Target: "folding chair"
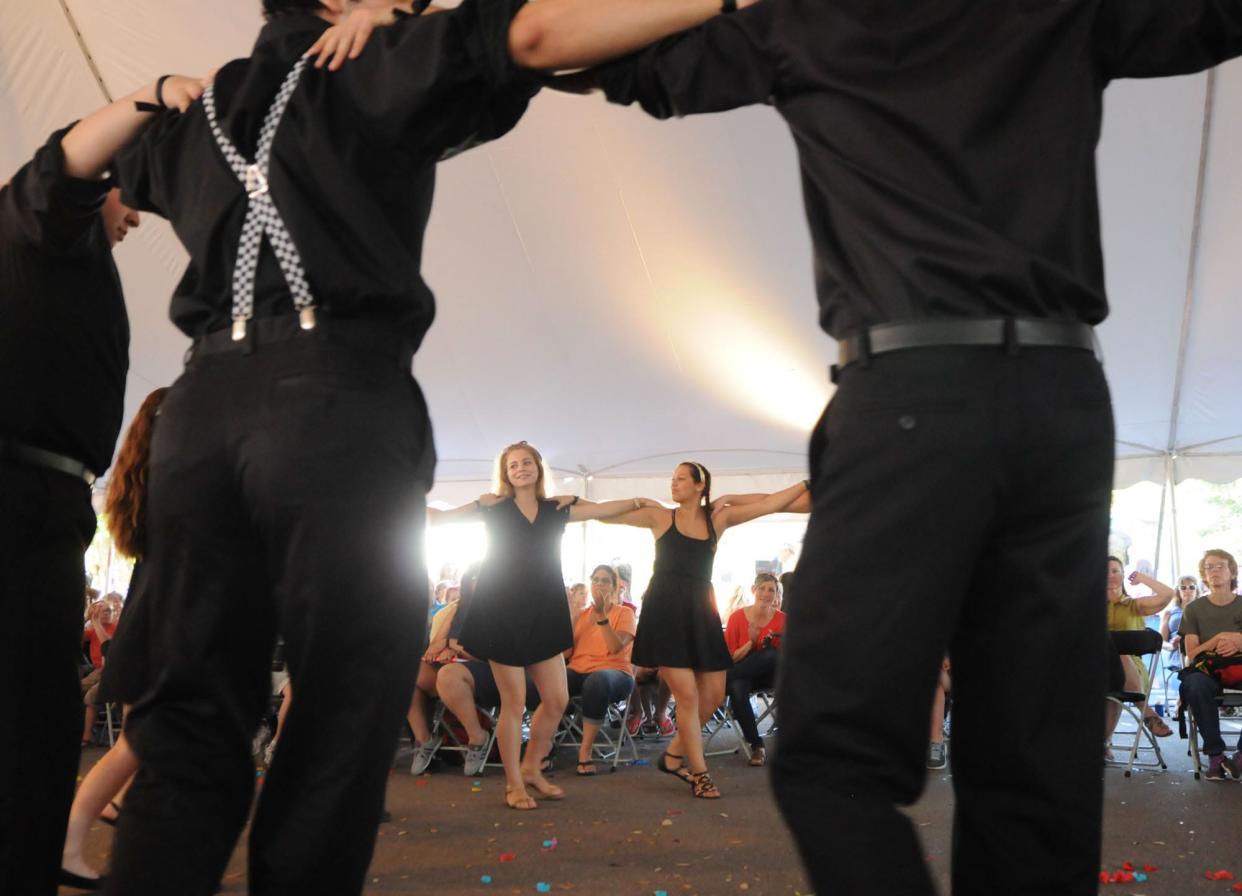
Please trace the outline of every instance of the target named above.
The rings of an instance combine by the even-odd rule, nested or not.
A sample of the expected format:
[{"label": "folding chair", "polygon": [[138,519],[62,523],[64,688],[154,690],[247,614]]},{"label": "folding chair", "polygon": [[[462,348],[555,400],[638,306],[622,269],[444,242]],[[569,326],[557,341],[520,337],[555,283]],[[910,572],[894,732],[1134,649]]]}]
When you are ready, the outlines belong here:
[{"label": "folding chair", "polygon": [[[1124,753],[1124,759],[1115,758],[1104,761],[1107,767],[1125,768],[1124,776],[1128,778],[1135,768],[1168,770],[1157,739],[1143,722],[1143,716],[1139,704],[1148,704],[1162,650],[1158,648],[1148,654],[1147,682],[1145,691],[1113,691],[1106,694],[1106,699],[1122,708],[1122,717],[1127,717],[1136,725],[1133,731],[1118,726],[1112,733],[1107,747],[1111,750],[1118,750]],[[1150,758],[1139,759],[1140,752],[1151,754]]]},{"label": "folding chair", "polygon": [[[1224,688],[1216,698],[1217,712],[1220,717],[1222,736],[1235,737],[1242,729],[1242,717],[1221,715],[1222,709],[1242,707],[1242,689]],[[1198,740],[1198,728],[1189,705],[1183,704],[1181,717],[1184,722],[1185,733],[1182,735],[1189,738],[1189,751],[1192,761],[1195,781],[1201,779],[1201,758]]]},{"label": "folding chair", "polygon": [[[736,753],[740,750],[748,760],[752,758],[752,748],[746,740],[733,712],[731,698],[726,697],[725,701],[716,711],[704,727],[704,756],[715,756]],[[776,732],[776,708],[775,691],[771,689],[761,689],[751,693],[749,698],[753,707],[759,709],[755,714],[757,727],[762,737],[770,736]],[[710,751],[710,744],[725,730],[732,730],[736,739],[736,747]],[[763,733],[763,723],[770,720],[768,731]]]},{"label": "folding chair", "polygon": [[[430,728],[433,737],[440,735],[443,739],[434,756],[442,752],[457,752],[465,755],[469,746],[463,739],[458,738],[452,727],[443,720],[448,710],[442,702],[437,701]],[[490,756],[496,737],[496,725],[499,717],[500,706],[490,708],[476,707],[477,711],[483,714],[487,720],[486,729],[487,733],[486,744],[487,755]],[[503,764],[499,761],[486,760],[483,767],[503,768]]]},{"label": "folding chair", "polygon": [[[634,699],[608,704],[605,718],[599,728],[591,749],[592,760],[610,764],[610,772],[615,772],[623,751],[628,747],[630,758],[624,760],[628,765],[638,760],[637,748],[626,724],[630,712],[638,710],[638,703]],[[553,742],[553,747],[568,747],[579,748],[584,740],[582,696],[571,697]]]}]

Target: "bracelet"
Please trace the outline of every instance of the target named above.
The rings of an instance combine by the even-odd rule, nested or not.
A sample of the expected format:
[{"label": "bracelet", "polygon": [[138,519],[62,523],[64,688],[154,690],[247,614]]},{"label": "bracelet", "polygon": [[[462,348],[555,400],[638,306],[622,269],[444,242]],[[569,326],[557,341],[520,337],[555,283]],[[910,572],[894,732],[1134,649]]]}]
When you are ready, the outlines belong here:
[{"label": "bracelet", "polygon": [[156,102],[162,109],[167,109],[168,107],[164,100],[163,93],[164,83],[173,76],[170,74],[164,74],[156,81],[155,94]]},{"label": "bracelet", "polygon": [[638,498],[634,498],[633,500],[634,504],[634,509],[637,509],[636,510],[641,508],[641,504]]},{"label": "bracelet", "polygon": [[574,494],[571,501],[569,506],[574,506],[579,503],[580,497]]}]

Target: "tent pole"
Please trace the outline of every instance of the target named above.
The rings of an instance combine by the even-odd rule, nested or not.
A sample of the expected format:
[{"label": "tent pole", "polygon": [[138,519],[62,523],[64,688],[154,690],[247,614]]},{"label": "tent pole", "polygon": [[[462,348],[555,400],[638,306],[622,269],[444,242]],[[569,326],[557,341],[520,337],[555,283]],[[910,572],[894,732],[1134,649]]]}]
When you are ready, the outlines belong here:
[{"label": "tent pole", "polygon": [[1153,561],[1153,577],[1160,578],[1160,568],[1161,548],[1163,540],[1164,523],[1165,511],[1169,488],[1169,464],[1168,459],[1166,455],[1165,475],[1162,487],[1157,522],[1157,530],[1155,542],[1155,555]]},{"label": "tent pole", "polygon": [[1173,572],[1174,576],[1180,574],[1180,564],[1181,560],[1176,497],[1176,487],[1177,483],[1176,470],[1177,454],[1171,454],[1168,463],[1168,485],[1170,497],[1171,524],[1170,528]]},{"label": "tent pole", "polygon": [[[588,523],[584,522],[582,526],[581,576],[580,580],[586,582],[588,558],[587,560],[588,544]],[[591,479],[585,472],[582,476],[582,493],[584,499],[590,500],[590,485]]]}]

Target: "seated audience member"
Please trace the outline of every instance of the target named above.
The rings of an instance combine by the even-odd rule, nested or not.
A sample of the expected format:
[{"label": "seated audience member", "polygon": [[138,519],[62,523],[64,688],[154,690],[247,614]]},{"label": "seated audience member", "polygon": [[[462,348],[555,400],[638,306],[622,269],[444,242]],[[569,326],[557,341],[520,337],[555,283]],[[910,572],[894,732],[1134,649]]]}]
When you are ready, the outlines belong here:
[{"label": "seated audience member", "polygon": [[[440,666],[436,676],[435,690],[445,709],[459,721],[467,736],[467,746],[463,768],[464,776],[479,775],[487,762],[489,737],[479,717],[479,708],[494,709],[500,706],[500,694],[489,663],[470,656],[458,641],[458,636],[471,608],[474,587],[478,574],[478,567],[472,566],[463,577],[460,597],[448,630],[447,662]],[[526,709],[531,712],[539,706],[538,690],[526,672]]]},{"label": "seated audience member", "polygon": [[632,599],[632,569],[630,563],[616,562],[612,564],[617,574],[618,580],[618,586],[616,602],[631,609],[637,614],[638,608]]},{"label": "seated audience member", "polygon": [[84,706],[84,719],[81,746],[86,748],[90,743],[98,712],[98,693],[108,646],[116,630],[121,604],[119,595],[109,594],[89,607],[83,640],[88,647],[88,655],[93,668],[80,682]]},{"label": "seated audience member", "polygon": [[734,664],[726,673],[726,687],[733,713],[751,750],[750,766],[764,766],[766,753],[749,698],[752,692],[775,687],[780,639],[785,627],[785,615],[779,608],[779,584],[775,575],[763,571],[757,575],[751,588],[755,602],[736,611],[729,618],[725,636]]},{"label": "seated audience member", "polygon": [[589,599],[586,585],[582,583],[575,583],[567,588],[567,598],[571,619],[577,619],[578,615],[586,608]]},{"label": "seated audience member", "polygon": [[1242,689],[1242,599],[1235,593],[1238,586],[1238,567],[1235,558],[1226,551],[1213,549],[1206,552],[1199,565],[1200,574],[1208,589],[1208,593],[1185,608],[1180,626],[1186,657],[1186,667],[1181,674],[1180,694],[1183,705],[1193,713],[1209,763],[1203,777],[1210,781],[1219,781],[1229,777],[1242,781],[1242,733],[1231,758],[1224,755],[1225,745],[1220,728],[1218,707],[1215,701],[1225,687]]},{"label": "seated audience member", "polygon": [[447,605],[446,594],[451,582],[447,580],[440,580],[434,585],[433,598],[429,608],[428,619],[432,619],[435,615]]},{"label": "seated audience member", "polygon": [[947,655],[942,661],[941,668],[934,696],[930,729],[928,753],[926,767],[932,770],[944,769],[948,763],[944,741],[944,725],[948,696],[951,691],[951,664]]},{"label": "seated audience member", "polygon": [[[1107,586],[1108,626],[1110,632],[1141,632],[1147,629],[1145,619],[1162,611],[1174,597],[1173,589],[1140,572],[1134,572],[1129,576],[1131,584],[1146,586],[1154,592],[1151,596],[1140,598],[1130,597],[1125,589],[1123,564],[1117,557],[1109,557]],[[1143,700],[1140,704],[1145,726],[1156,736],[1167,737],[1173,733],[1167,725]],[[1122,653],[1122,662],[1132,664],[1139,677],[1139,686],[1134,691],[1146,693],[1148,685],[1147,666],[1141,655],[1129,655]],[[1109,714],[1114,727],[1119,716],[1119,708],[1110,703]],[[1111,738],[1112,727],[1109,727],[1107,734]],[[1127,669],[1126,678],[1132,677]]]},{"label": "seated audience member", "polygon": [[1186,606],[1200,595],[1198,582],[1195,577],[1184,575],[1179,578],[1174,601],[1161,613],[1160,631],[1165,649],[1178,653],[1181,651],[1180,623]]},{"label": "seated audience member", "polygon": [[634,667],[635,686],[634,697],[638,704],[627,713],[627,729],[632,737],[647,736],[660,738],[671,737],[676,734],[676,726],[668,716],[671,698],[671,689],[660,677],[656,667]]},{"label": "seated audience member", "polygon": [[445,605],[433,616],[428,644],[421,661],[407,717],[415,742],[415,750],[410,769],[410,774],[419,775],[426,770],[442,742],[442,737],[432,736],[430,726],[430,701],[436,697],[437,673],[444,664],[452,661],[457,655],[449,646],[449,634],[453,621],[462,605],[461,594],[463,590],[472,591],[479,570],[476,566],[467,569],[460,586],[447,583],[444,593]]},{"label": "seated audience member", "polygon": [[568,692],[571,697],[581,696],[583,733],[576,770],[578,776],[592,776],[597,772],[592,759],[592,746],[606,715],[608,705],[629,697],[634,685],[630,655],[637,626],[634,612],[615,601],[618,582],[615,569],[601,564],[592,572],[590,580],[590,604],[575,618],[573,647],[567,656],[567,672]]}]

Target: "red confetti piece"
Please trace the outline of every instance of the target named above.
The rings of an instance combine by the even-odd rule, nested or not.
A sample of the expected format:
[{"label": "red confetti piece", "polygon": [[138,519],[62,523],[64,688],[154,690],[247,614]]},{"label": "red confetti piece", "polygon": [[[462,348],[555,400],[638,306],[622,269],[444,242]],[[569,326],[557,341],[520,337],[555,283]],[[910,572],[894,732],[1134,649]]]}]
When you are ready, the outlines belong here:
[{"label": "red confetti piece", "polygon": [[1119,875],[1119,882],[1124,883],[1130,883],[1134,882],[1134,876],[1132,873],[1123,871]]},{"label": "red confetti piece", "polygon": [[1132,862],[1126,861],[1121,866],[1122,870],[1128,872],[1132,872],[1136,869]]},{"label": "red confetti piece", "polygon": [[1099,873],[1099,879],[1100,883],[1105,884],[1110,883],[1110,877],[1109,872],[1105,870],[1101,870]]},{"label": "red confetti piece", "polygon": [[1228,881],[1234,879],[1234,875],[1230,872],[1226,870],[1221,870],[1216,872],[1215,880]]},{"label": "red confetti piece", "polygon": [[1145,864],[1141,867],[1143,871],[1149,873],[1159,870],[1157,865],[1152,864]]},{"label": "red confetti piece", "polygon": [[666,812],[668,817],[675,817],[684,814],[684,810],[676,809],[670,809]]},{"label": "red confetti piece", "polygon": [[1231,888],[1231,892],[1242,893],[1242,883],[1235,883]]},{"label": "red confetti piece", "polygon": [[504,862],[511,862],[517,859],[517,853],[503,853],[499,855],[499,861]]}]

